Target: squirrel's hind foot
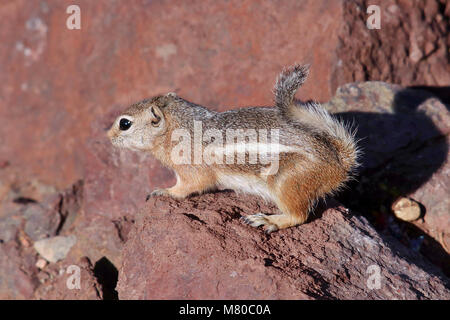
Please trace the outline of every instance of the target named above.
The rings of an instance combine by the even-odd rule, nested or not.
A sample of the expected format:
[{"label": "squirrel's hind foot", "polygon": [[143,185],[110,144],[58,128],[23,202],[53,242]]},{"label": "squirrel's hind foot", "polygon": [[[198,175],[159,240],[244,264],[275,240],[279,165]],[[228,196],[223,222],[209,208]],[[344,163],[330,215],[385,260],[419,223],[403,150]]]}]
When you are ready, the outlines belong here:
[{"label": "squirrel's hind foot", "polygon": [[245,223],[251,226],[256,227],[262,226],[267,234],[283,229],[295,226],[301,224],[306,220],[299,216],[294,216],[286,214],[280,214],[268,215],[261,213],[256,214],[242,217],[241,220]]},{"label": "squirrel's hind foot", "polygon": [[173,197],[167,189],[156,189],[146,196],[146,201],[149,201],[151,197],[162,196]]},{"label": "squirrel's hind foot", "polygon": [[273,223],[271,223],[269,219],[271,217],[262,213],[257,213],[257,214],[246,216],[241,217],[241,221],[253,227],[257,227],[262,226],[267,234],[269,234],[279,229],[277,225]]}]

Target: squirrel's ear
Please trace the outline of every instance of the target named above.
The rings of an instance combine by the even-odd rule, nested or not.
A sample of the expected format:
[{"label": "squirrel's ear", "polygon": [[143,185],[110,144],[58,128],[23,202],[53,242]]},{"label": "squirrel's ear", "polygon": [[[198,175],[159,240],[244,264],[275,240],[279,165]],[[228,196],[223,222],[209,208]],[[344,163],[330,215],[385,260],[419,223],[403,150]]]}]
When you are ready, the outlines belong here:
[{"label": "squirrel's ear", "polygon": [[160,125],[162,121],[161,121],[163,118],[163,113],[159,107],[154,105],[152,105],[149,110],[151,118],[151,121],[152,125],[156,127]]}]

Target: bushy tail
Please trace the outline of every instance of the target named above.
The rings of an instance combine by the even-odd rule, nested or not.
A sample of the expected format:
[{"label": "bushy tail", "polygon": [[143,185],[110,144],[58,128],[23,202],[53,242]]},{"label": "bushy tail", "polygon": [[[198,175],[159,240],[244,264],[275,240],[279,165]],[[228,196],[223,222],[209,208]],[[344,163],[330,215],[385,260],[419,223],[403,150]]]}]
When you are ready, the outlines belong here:
[{"label": "bushy tail", "polygon": [[281,115],[286,121],[291,122],[304,124],[326,133],[333,138],[333,142],[339,153],[343,166],[347,172],[352,172],[358,165],[358,159],[359,151],[355,139],[356,130],[352,129],[352,126],[342,122],[332,116],[318,103],[312,102],[301,104],[294,103],[294,96],[299,87],[305,82],[309,72],[309,65],[295,65],[281,72],[278,78],[274,89],[275,95],[275,104],[279,109]]},{"label": "bushy tail", "polygon": [[279,75],[274,89],[275,97],[275,104],[279,109],[282,116],[288,116],[290,107],[293,103],[295,94],[299,88],[306,80],[308,76],[309,72],[309,65],[295,65],[285,70]]}]

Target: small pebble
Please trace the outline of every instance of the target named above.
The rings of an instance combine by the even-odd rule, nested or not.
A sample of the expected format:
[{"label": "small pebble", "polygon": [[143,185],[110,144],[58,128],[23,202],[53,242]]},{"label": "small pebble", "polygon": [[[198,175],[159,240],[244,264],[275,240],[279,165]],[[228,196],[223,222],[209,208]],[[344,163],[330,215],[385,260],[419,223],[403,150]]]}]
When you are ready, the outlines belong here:
[{"label": "small pebble", "polygon": [[416,220],[420,217],[421,213],[421,211],[419,203],[411,199],[403,197],[394,202],[391,208],[397,218],[402,220],[405,221],[412,221]]},{"label": "small pebble", "polygon": [[76,237],[72,235],[67,237],[59,236],[43,239],[35,242],[34,247],[39,254],[48,261],[54,263],[65,258],[68,253],[72,247],[76,242]]},{"label": "small pebble", "polygon": [[40,260],[39,258],[35,265],[36,267],[42,270],[43,269],[44,269],[47,264],[47,261],[44,259],[40,258]]}]

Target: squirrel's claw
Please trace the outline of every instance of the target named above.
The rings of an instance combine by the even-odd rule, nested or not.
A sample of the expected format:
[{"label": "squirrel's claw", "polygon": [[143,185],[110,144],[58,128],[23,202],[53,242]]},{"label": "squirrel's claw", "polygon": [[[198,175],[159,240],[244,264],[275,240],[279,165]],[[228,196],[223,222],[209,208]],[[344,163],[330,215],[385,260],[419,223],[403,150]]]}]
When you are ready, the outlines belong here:
[{"label": "squirrel's claw", "polygon": [[253,227],[256,227],[263,226],[265,233],[269,234],[273,232],[278,230],[278,226],[272,223],[267,219],[267,215],[266,215],[262,213],[257,213],[257,214],[246,216],[241,217],[240,220],[244,223],[249,225]]},{"label": "squirrel's claw", "polygon": [[146,201],[147,201],[151,198],[157,196],[167,196],[168,194],[168,193],[166,189],[155,189],[155,190],[148,195],[147,194]]}]

